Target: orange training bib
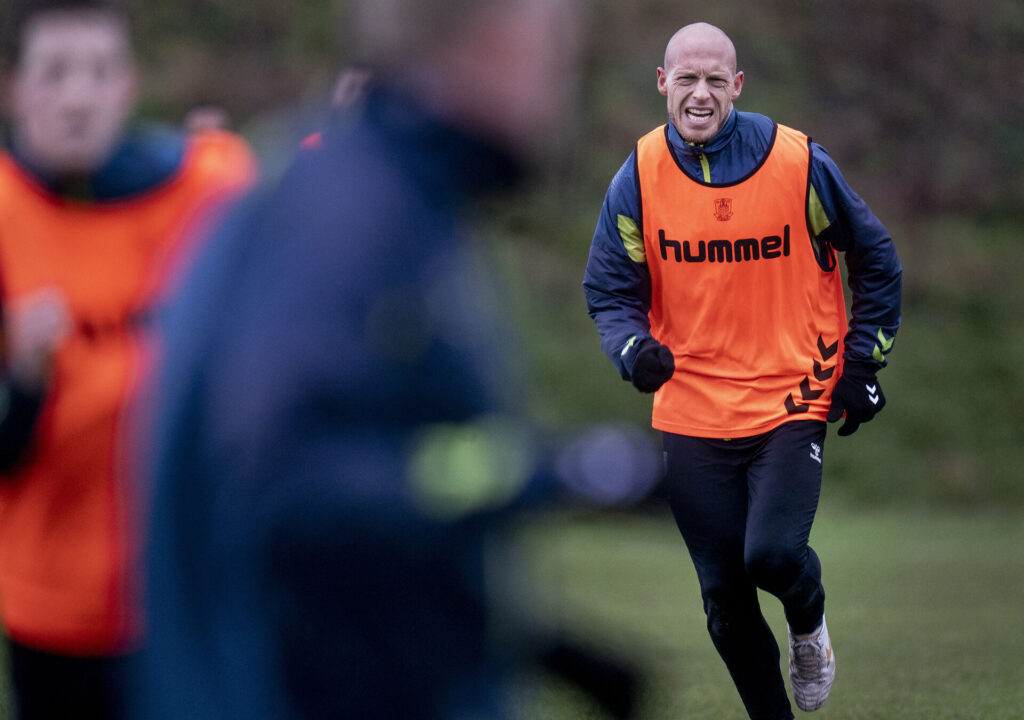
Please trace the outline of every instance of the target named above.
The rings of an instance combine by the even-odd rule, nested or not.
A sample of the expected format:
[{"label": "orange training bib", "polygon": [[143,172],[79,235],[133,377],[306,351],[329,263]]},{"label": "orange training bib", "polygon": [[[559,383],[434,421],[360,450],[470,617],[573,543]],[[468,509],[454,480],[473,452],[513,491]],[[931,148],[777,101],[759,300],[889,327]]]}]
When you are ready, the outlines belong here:
[{"label": "orange training bib", "polygon": [[806,135],[778,125],[765,160],[753,173],[736,183],[706,186],[685,175],[672,154],[663,126],[645,136],[636,144],[645,249],[652,282],[651,329],[654,337],[673,351],[677,372],[654,396],[653,427],[664,431],[702,437],[742,437],[762,433],[792,419],[825,419],[842,357],[846,320],[841,278],[838,269],[824,270],[817,261],[807,220],[810,151]]}]

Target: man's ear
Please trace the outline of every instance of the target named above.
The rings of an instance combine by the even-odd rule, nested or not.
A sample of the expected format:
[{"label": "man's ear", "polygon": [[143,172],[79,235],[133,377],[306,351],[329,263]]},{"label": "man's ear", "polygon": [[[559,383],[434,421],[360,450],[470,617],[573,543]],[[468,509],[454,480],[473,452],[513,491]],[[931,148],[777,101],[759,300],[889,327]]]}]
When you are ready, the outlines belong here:
[{"label": "man's ear", "polygon": [[657,67],[657,85],[659,93],[667,97],[667,74],[663,67]]},{"label": "man's ear", "polygon": [[744,74],[742,71],[738,71],[734,76],[733,85],[732,100],[736,100],[740,96],[744,78]]}]

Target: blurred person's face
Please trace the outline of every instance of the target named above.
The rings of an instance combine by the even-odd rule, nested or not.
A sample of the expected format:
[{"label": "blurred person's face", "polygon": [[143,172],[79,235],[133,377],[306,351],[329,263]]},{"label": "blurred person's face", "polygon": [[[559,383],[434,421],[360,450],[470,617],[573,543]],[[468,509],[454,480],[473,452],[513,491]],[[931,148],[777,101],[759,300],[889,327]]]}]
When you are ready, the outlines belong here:
[{"label": "blurred person's face", "polygon": [[743,73],[736,71],[735,52],[731,42],[725,35],[707,26],[693,26],[685,29],[672,38],[666,50],[665,67],[657,68],[657,84],[660,93],[667,97],[668,113],[673,124],[686,141],[699,144],[708,142],[717,134],[732,112],[734,100],[739,97],[743,82]]},{"label": "blurred person's face", "polygon": [[98,12],[53,11],[33,18],[24,30],[21,55],[10,79],[9,99],[14,141],[20,151],[46,171],[57,173],[86,173],[97,169],[108,157],[118,140],[135,99],[135,73],[125,27],[117,18]]},{"label": "blurred person's face", "polygon": [[495,82],[504,88],[503,118],[512,137],[530,136],[549,131],[568,120],[566,114],[571,110],[576,81],[576,68],[580,31],[578,13],[573,0],[519,0],[507,3],[508,23],[502,36],[503,44],[494,48],[496,65]]},{"label": "blurred person's face", "polygon": [[567,123],[574,101],[580,33],[580,20],[576,0],[510,0],[488,4],[460,35],[464,39],[441,64],[456,85],[450,89],[450,114],[454,120],[470,123],[477,129],[520,148],[527,146]]}]

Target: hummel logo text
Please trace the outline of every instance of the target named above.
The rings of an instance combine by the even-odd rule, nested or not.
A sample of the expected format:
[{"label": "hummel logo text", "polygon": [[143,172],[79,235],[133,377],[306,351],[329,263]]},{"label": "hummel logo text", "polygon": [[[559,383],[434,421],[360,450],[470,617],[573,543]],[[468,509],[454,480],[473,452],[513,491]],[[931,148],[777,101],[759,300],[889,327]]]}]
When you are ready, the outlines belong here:
[{"label": "hummel logo text", "polygon": [[744,238],[733,241],[721,239],[707,241],[701,240],[694,243],[689,240],[682,241],[669,239],[663,229],[658,230],[660,254],[663,260],[669,261],[670,257],[677,263],[704,263],[737,263],[772,259],[790,256],[790,225],[785,225],[781,236],[771,235],[760,238]]},{"label": "hummel logo text", "polygon": [[821,451],[822,449],[820,445],[816,443],[810,443],[811,450],[810,457],[814,460],[820,464],[822,463]]}]

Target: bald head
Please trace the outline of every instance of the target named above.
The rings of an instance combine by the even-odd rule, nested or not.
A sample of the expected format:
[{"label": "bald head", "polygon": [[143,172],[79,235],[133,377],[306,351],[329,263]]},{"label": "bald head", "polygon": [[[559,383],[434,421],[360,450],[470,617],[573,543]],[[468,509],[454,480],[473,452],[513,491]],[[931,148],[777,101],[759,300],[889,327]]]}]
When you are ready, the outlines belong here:
[{"label": "bald head", "polygon": [[709,50],[721,55],[727,62],[732,72],[736,73],[737,65],[735,47],[726,33],[716,26],[702,22],[698,22],[681,27],[670,39],[667,45],[665,55],[665,68],[670,67],[675,57],[681,53]]},{"label": "bald head", "polygon": [[664,66],[657,69],[659,92],[667,98],[669,116],[674,126],[686,141],[696,144],[704,144],[714,138],[728,120],[733,110],[733,101],[739,97],[743,82],[743,73],[737,70],[736,53],[732,42],[721,29],[706,23],[695,23],[679,29],[671,38],[666,48]]}]

